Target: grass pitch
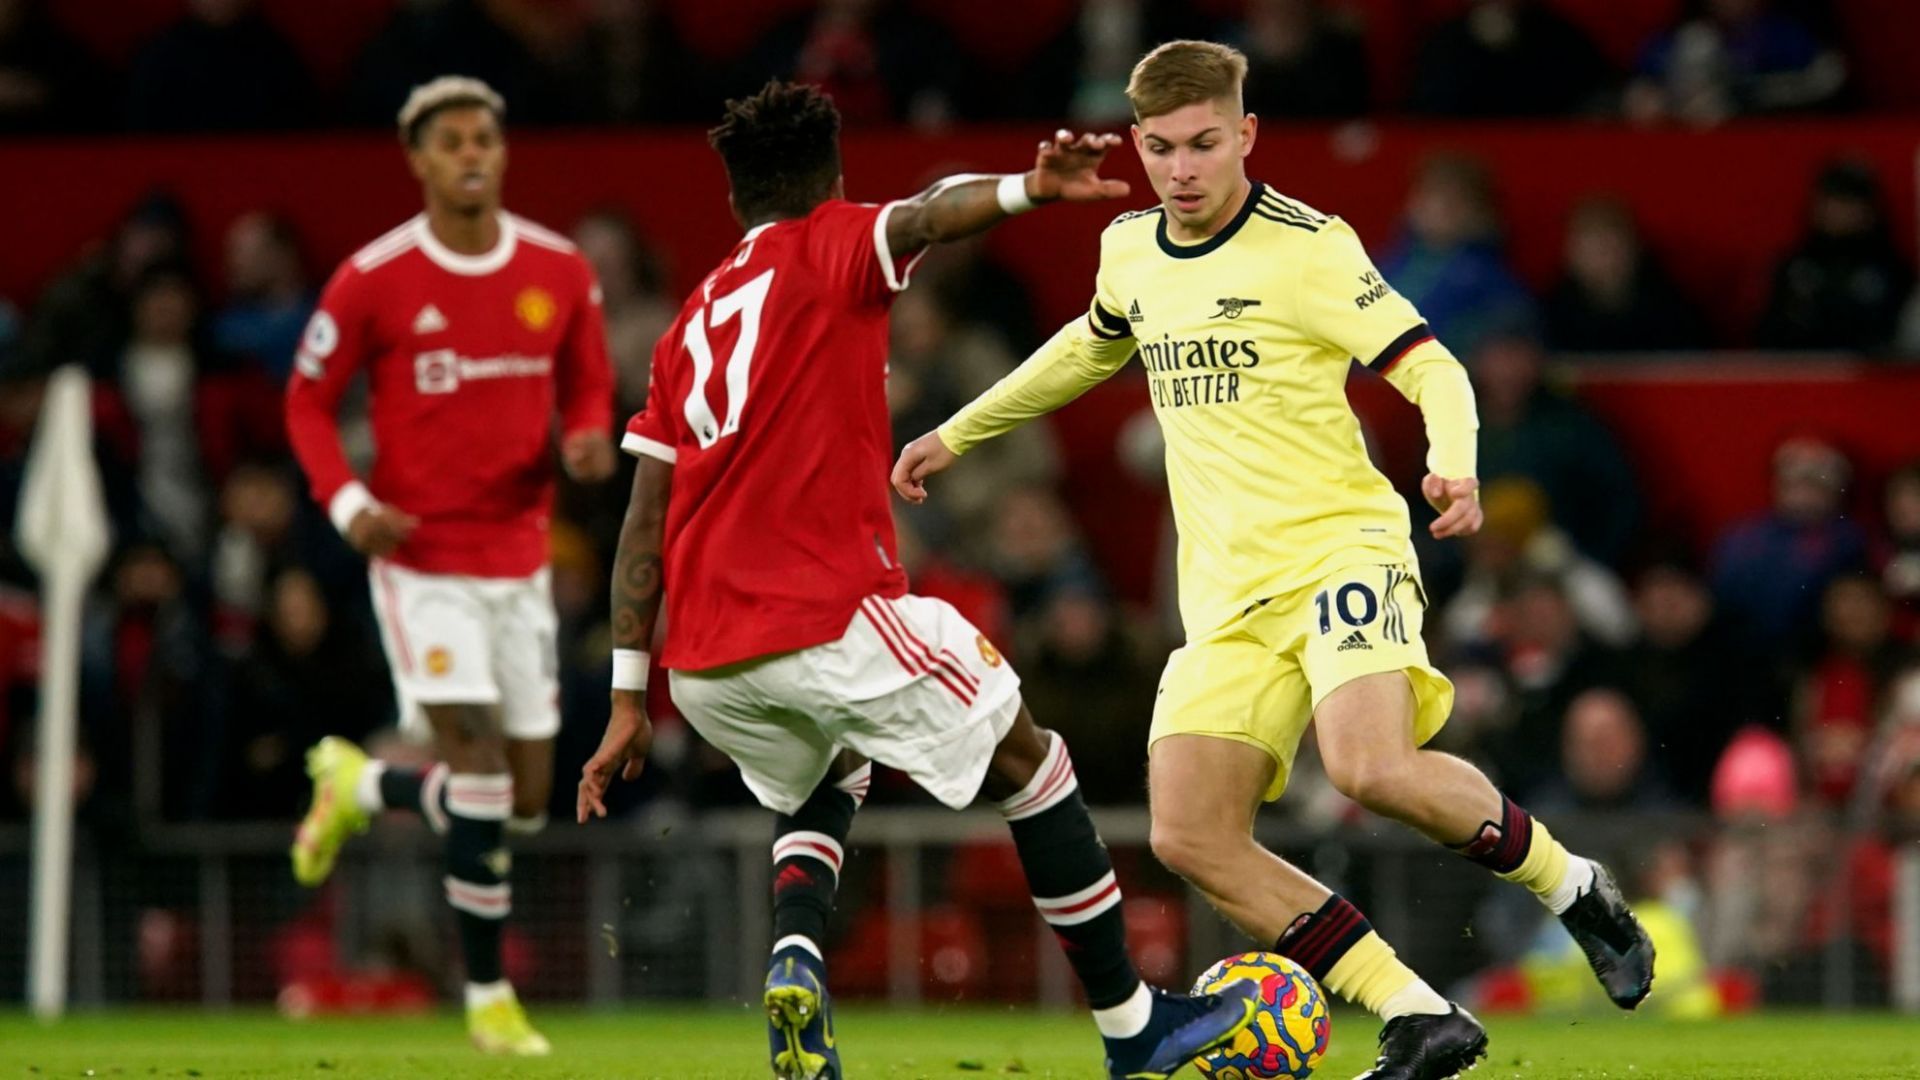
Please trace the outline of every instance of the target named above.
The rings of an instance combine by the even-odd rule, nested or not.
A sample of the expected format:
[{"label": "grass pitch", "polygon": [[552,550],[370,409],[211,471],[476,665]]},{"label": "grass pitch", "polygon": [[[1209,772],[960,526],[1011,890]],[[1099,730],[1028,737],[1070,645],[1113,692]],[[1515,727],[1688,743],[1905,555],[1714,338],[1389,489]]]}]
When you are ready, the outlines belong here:
[{"label": "grass pitch", "polygon": [[[291,1080],[482,1080],[511,1077],[540,1080],[763,1080],[769,1076],[761,1016],[747,1007],[694,1009],[675,1007],[596,1013],[534,1009],[534,1017],[556,1046],[554,1057],[537,1061],[487,1060],[468,1048],[456,1017],[291,1022],[260,1013],[139,1012],[84,1015],[44,1028],[15,1014],[0,1019],[0,1079],[183,1077]],[[1585,1078],[1920,1078],[1920,1023],[1893,1016],[1774,1013],[1715,1022],[1686,1023],[1634,1016],[1600,1016],[1578,1020],[1491,1020],[1492,1056],[1472,1077]],[[899,1012],[866,1007],[841,1009],[838,1020],[842,1056],[854,1080],[973,1080],[1014,1077],[1024,1080],[1095,1080],[1101,1076],[1098,1041],[1089,1020],[1078,1015],[1015,1009],[962,1008]],[[1332,1053],[1316,1075],[1347,1080],[1370,1063],[1376,1024],[1364,1015],[1343,1011],[1335,1016]]]}]

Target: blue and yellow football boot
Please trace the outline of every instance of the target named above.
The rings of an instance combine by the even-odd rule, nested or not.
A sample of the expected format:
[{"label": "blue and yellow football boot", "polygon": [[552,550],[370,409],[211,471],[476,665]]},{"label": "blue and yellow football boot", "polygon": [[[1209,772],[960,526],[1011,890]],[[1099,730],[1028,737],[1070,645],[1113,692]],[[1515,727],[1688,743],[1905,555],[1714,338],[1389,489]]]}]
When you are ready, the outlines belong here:
[{"label": "blue and yellow football boot", "polygon": [[1253,1021],[1258,1002],[1259,984],[1244,980],[1230,984],[1217,993],[1189,997],[1170,994],[1152,987],[1152,1012],[1146,1028],[1134,1037],[1105,1039],[1109,1080],[1163,1080],[1196,1058],[1229,1041]]},{"label": "blue and yellow football boot", "polygon": [[770,1049],[773,1073],[778,1080],[844,1080],[836,1047],[830,1001],[825,985],[823,961],[802,947],[791,946],[774,953],[765,985],[764,1002],[768,1016]]}]

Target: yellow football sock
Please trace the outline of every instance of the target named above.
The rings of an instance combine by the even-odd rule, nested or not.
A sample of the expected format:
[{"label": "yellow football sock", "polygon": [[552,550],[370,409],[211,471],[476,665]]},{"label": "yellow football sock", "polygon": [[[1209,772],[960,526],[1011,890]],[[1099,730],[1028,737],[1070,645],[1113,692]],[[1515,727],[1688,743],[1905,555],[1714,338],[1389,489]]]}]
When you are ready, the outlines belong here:
[{"label": "yellow football sock", "polygon": [[1415,972],[1398,959],[1394,949],[1375,932],[1370,930],[1350,947],[1325,975],[1324,984],[1347,1000],[1360,1005],[1377,1014],[1382,1014],[1388,1000],[1399,992],[1420,981]]},{"label": "yellow football sock", "polygon": [[1543,900],[1549,900],[1566,878],[1571,857],[1566,848],[1552,836],[1543,822],[1533,819],[1529,847],[1520,865],[1512,871],[1498,874],[1501,879],[1523,885]]}]

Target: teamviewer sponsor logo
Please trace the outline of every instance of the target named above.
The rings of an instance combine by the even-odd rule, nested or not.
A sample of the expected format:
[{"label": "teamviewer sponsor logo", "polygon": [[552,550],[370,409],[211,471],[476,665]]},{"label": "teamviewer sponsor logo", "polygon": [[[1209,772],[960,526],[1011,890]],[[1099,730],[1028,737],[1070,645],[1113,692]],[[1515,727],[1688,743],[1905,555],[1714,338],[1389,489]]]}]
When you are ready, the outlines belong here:
[{"label": "teamviewer sponsor logo", "polygon": [[421,394],[449,394],[457,391],[463,383],[493,379],[510,378],[545,377],[552,371],[552,358],[544,356],[536,357],[513,355],[478,359],[458,356],[453,350],[443,349],[415,354],[416,387]]},{"label": "teamviewer sponsor logo", "polygon": [[423,394],[445,394],[455,392],[459,386],[458,359],[454,351],[442,349],[418,354],[415,361],[417,390]]}]

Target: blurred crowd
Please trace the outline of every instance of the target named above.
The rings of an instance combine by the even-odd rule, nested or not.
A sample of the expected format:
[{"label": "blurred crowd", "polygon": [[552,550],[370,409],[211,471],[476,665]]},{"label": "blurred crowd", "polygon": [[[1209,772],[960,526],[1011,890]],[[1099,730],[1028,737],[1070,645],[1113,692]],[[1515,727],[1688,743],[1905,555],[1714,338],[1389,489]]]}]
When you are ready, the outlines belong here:
[{"label": "blurred crowd", "polygon": [[0,0],[0,131],[234,131],[388,124],[409,87],[452,69],[485,78],[513,102],[517,124],[661,123],[705,119],[709,101],[749,89],[770,71],[827,85],[852,125],[1073,117],[1084,123],[1113,123],[1130,115],[1122,91],[1133,60],[1158,41],[1186,35],[1233,42],[1250,55],[1249,106],[1271,119],[1355,117],[1380,112],[1452,117],[1583,116],[1710,126],[1742,115],[1869,110],[1878,104],[1854,88],[1842,21],[1825,0],[1687,0],[1622,63],[1552,0],[1463,0],[1452,15],[1418,28],[1406,79],[1379,80],[1368,37],[1411,15],[1351,0],[1072,0],[1022,7],[1030,24],[1008,34],[991,7],[894,0],[837,0],[754,7],[753,14],[788,12],[719,56],[690,47],[682,27],[700,5],[651,0],[396,0],[376,19],[347,20],[322,51],[349,53],[349,63],[320,65],[259,0],[188,0],[177,20],[158,28],[123,60],[104,58],[71,29],[57,0]]},{"label": "blurred crowd", "polygon": [[1381,272],[1419,307],[1441,338],[1466,355],[1501,337],[1531,337],[1560,353],[1623,353],[1696,350],[1738,345],[1770,350],[1832,351],[1883,356],[1920,354],[1920,300],[1911,263],[1893,236],[1880,177],[1863,159],[1836,157],[1821,170],[1806,197],[1801,235],[1775,266],[1761,313],[1750,327],[1714,328],[1702,315],[1701,298],[1689,295],[1666,270],[1627,204],[1604,194],[1589,195],[1567,217],[1560,270],[1540,293],[1533,292],[1509,263],[1494,181],[1482,163],[1470,157],[1441,155],[1428,160],[1415,178],[1399,237],[1379,257]]}]

